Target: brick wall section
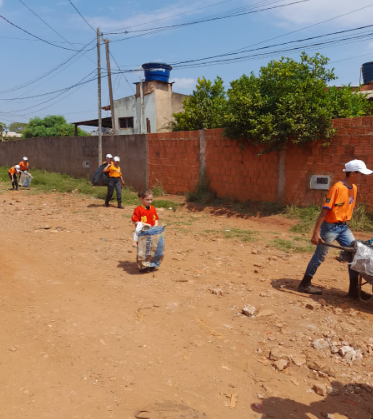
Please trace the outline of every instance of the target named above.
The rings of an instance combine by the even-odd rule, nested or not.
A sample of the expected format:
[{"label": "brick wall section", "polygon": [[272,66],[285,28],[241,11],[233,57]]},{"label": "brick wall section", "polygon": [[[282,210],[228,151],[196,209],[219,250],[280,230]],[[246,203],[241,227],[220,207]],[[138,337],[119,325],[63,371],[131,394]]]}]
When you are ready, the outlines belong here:
[{"label": "brick wall section", "polygon": [[206,131],[206,172],[209,182],[211,190],[215,192],[218,197],[228,197],[240,201],[253,200],[273,202],[277,200],[278,177],[279,153],[274,153],[259,156],[260,148],[256,147],[247,147],[241,151],[238,142],[232,141],[223,136],[223,129],[211,129]]},{"label": "brick wall section", "polygon": [[167,193],[180,194],[193,190],[199,179],[199,159],[200,131],[191,131],[187,132],[156,133],[148,135],[148,183],[151,188],[159,181],[163,188]]},{"label": "brick wall section", "polygon": [[[326,194],[326,191],[318,191],[309,189],[310,178],[312,174],[330,175],[333,183],[344,178],[343,165],[350,160],[356,159],[363,160],[369,168],[373,168],[373,117],[358,117],[360,118],[337,119],[332,122],[337,131],[337,135],[333,138],[332,145],[328,147],[322,147],[322,141],[300,149],[294,145],[290,146],[287,152],[285,173],[286,179],[285,202],[296,204],[315,204],[320,205]],[[373,207],[373,175],[369,176],[363,176],[358,187],[358,202],[367,204],[372,211]]]}]

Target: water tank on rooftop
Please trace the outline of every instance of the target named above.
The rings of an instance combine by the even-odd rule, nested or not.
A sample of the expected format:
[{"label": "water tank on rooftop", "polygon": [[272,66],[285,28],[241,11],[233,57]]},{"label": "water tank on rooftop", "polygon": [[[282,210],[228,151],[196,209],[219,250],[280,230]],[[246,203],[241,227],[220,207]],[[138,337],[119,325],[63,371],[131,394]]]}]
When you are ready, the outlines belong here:
[{"label": "water tank on rooftop", "polygon": [[367,84],[368,83],[373,82],[373,62],[366,62],[368,63],[364,63],[361,68],[363,80],[363,84]]},{"label": "water tank on rooftop", "polygon": [[142,65],[143,68],[145,73],[145,82],[155,80],[164,82],[168,83],[169,81],[170,72],[172,68],[170,65],[163,63],[147,63]]}]

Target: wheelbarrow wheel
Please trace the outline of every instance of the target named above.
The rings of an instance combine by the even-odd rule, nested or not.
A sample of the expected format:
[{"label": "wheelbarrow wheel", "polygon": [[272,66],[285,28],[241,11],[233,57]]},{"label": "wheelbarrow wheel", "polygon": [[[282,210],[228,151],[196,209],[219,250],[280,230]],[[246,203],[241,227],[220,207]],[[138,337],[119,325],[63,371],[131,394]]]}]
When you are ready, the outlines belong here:
[{"label": "wheelbarrow wheel", "polygon": [[[365,280],[361,274],[359,274],[358,281],[358,297],[361,302],[368,303],[373,300],[373,286],[372,284]],[[371,291],[370,289],[370,293],[372,296],[368,299],[363,299],[362,296],[362,288],[367,285],[371,287],[372,287]]]}]

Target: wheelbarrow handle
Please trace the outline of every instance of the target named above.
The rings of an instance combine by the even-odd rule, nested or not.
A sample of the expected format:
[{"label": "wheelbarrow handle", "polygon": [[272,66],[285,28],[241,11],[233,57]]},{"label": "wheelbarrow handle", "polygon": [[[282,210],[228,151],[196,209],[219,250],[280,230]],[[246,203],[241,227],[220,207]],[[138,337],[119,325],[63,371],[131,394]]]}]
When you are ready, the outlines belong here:
[{"label": "wheelbarrow handle", "polygon": [[352,247],[348,247],[338,246],[333,244],[327,243],[323,242],[325,243],[318,242],[322,245],[323,245],[334,248],[341,250],[350,251],[348,252],[353,252],[356,250]]}]

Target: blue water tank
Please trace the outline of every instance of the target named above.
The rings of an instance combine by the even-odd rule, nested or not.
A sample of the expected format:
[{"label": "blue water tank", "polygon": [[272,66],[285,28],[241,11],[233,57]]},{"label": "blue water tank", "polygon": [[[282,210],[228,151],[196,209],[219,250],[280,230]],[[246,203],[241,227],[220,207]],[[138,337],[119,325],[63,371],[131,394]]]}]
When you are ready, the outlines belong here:
[{"label": "blue water tank", "polygon": [[368,83],[373,82],[373,62],[367,62],[362,65],[362,70],[361,68],[363,79],[363,84],[367,84]]},{"label": "blue water tank", "polygon": [[142,65],[143,68],[145,73],[145,82],[154,80],[159,81],[160,81],[168,83],[169,81],[170,72],[173,68],[169,65],[164,63],[147,63]]}]

